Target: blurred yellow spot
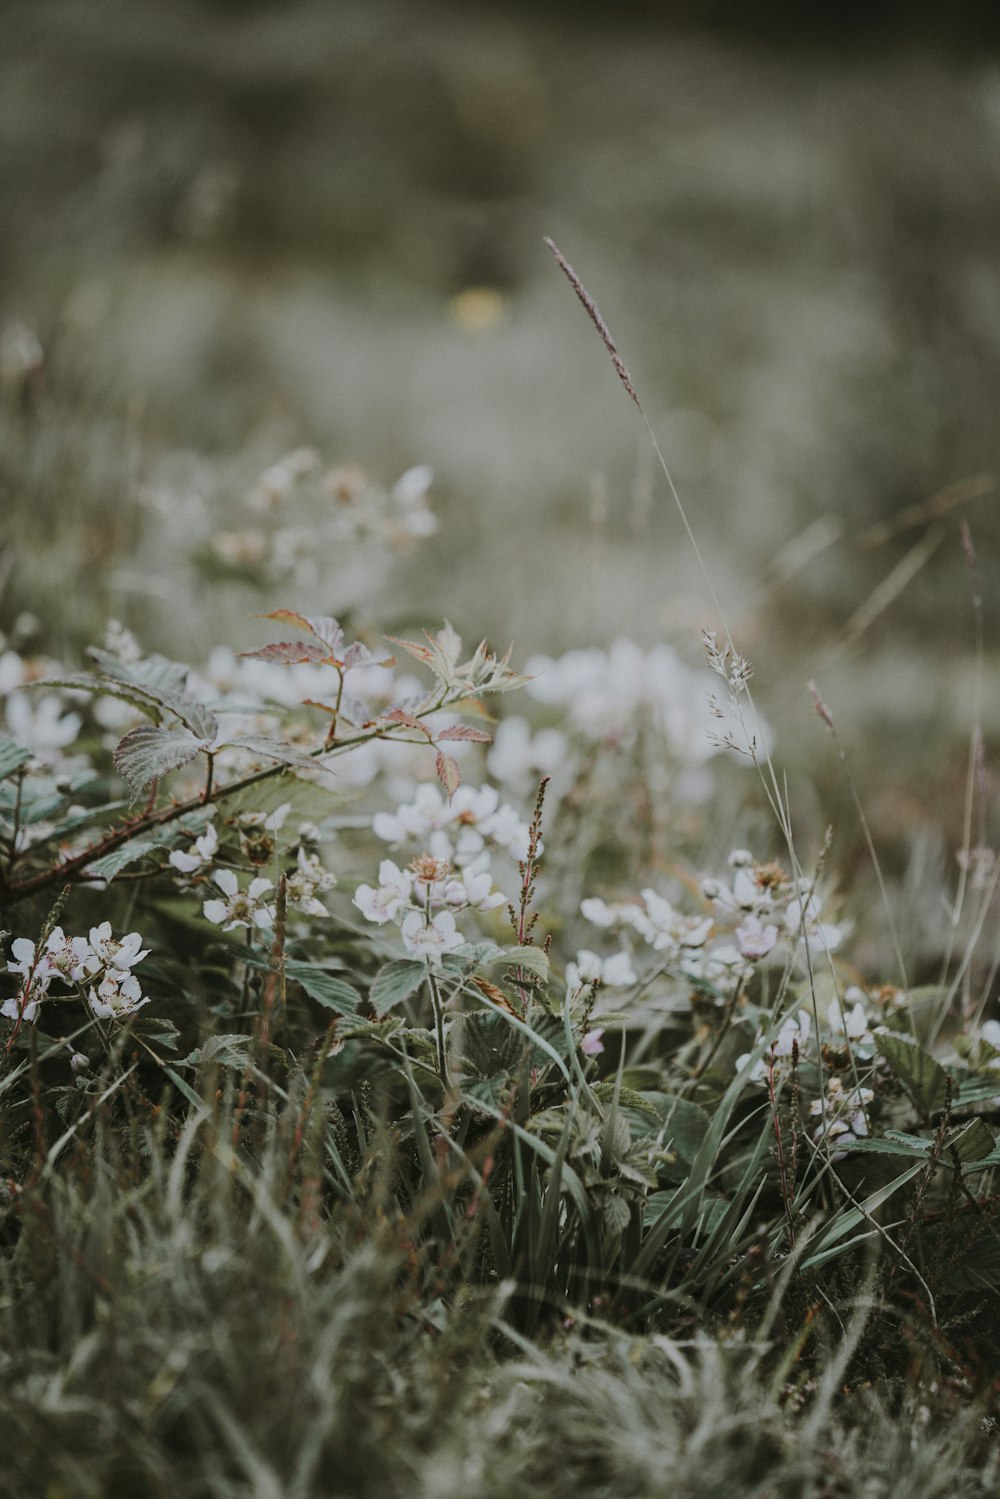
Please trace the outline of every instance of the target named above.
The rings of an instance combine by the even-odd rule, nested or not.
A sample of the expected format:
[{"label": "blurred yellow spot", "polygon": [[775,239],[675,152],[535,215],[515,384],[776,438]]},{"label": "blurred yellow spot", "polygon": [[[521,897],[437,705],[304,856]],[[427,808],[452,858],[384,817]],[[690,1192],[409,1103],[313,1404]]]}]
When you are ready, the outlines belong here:
[{"label": "blurred yellow spot", "polygon": [[453,297],[449,305],[450,314],[457,325],[467,332],[480,333],[490,331],[500,325],[506,317],[506,301],[502,294],[494,288],[484,287],[469,287]]}]

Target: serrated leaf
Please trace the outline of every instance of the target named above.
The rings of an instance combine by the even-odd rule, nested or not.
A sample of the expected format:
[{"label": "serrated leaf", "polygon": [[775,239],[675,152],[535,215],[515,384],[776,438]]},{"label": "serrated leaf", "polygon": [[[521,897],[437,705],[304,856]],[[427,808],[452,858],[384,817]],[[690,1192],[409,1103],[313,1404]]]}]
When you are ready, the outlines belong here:
[{"label": "serrated leaf", "polygon": [[362,1000],[362,994],[350,984],[322,969],[301,961],[288,960],[285,964],[285,971],[288,978],[298,984],[309,996],[323,1006],[343,1015],[356,1016],[358,1007]]},{"label": "serrated leaf", "polygon": [[136,798],[158,778],[191,762],[198,755],[210,746],[185,729],[165,729],[148,724],[138,726],[125,735],[114,752],[114,764]]},{"label": "serrated leaf", "polygon": [[502,956],[511,967],[519,967],[543,983],[547,981],[549,974],[549,957],[542,948],[531,946],[509,946],[501,950]]},{"label": "serrated leaf", "polygon": [[398,706],[390,709],[381,717],[383,721],[407,727],[423,736],[427,741],[432,742],[432,735],[425,724],[404,708]]},{"label": "serrated leaf", "polygon": [[374,977],[369,993],[369,1000],[377,1014],[381,1015],[387,1010],[401,1003],[416,991],[425,980],[427,972],[425,963],[407,959],[397,959],[385,964]]},{"label": "serrated leaf", "polygon": [[257,659],[273,664],[286,665],[319,663],[328,661],[329,653],[324,646],[310,642],[281,642],[267,645],[258,649],[239,653],[241,659]]},{"label": "serrated leaf", "polygon": [[592,1091],[601,1102],[614,1105],[616,1101],[620,1108],[633,1110],[647,1117],[658,1125],[663,1125],[663,1116],[653,1103],[643,1094],[632,1089],[617,1086],[614,1079],[599,1082],[593,1085]]},{"label": "serrated leaf", "polygon": [[879,1051],[888,1061],[918,1108],[925,1114],[932,1114],[944,1108],[948,1087],[948,1075],[936,1060],[916,1043],[901,1034],[887,1032],[876,1034],[876,1041]]},{"label": "serrated leaf", "polygon": [[184,664],[172,661],[156,652],[136,662],[127,663],[111,653],[97,647],[90,647],[85,654],[94,661],[103,675],[112,680],[139,686],[149,691],[173,694],[183,694],[190,668]]},{"label": "serrated leaf", "polygon": [[954,1153],[963,1165],[978,1163],[992,1154],[996,1143],[991,1132],[983,1119],[979,1117],[975,1117],[962,1127],[946,1141],[947,1150]]},{"label": "serrated leaf", "polygon": [[20,745],[15,740],[4,735],[0,735],[0,782],[13,774],[29,761],[32,757],[31,751]]},{"label": "serrated leaf", "polygon": [[211,741],[218,732],[218,721],[206,705],[185,693],[184,688],[189,671],[188,667],[156,655],[135,663],[124,663],[102,650],[90,648],[88,654],[100,668],[105,680],[96,685],[91,681],[90,691],[112,691],[113,696],[123,696],[122,688],[130,690],[129,701],[146,713],[152,710],[165,712],[178,719],[195,736]]},{"label": "serrated leaf", "polygon": [[529,1047],[528,1039],[507,1023],[502,1016],[490,1011],[479,1011],[466,1016],[461,1030],[463,1070],[480,1079],[487,1079],[510,1073],[520,1065]]},{"label": "serrated leaf", "polygon": [[124,869],[140,860],[153,851],[170,846],[171,840],[140,840],[126,844],[87,866],[88,876],[97,876],[110,882]]},{"label": "serrated leaf", "polygon": [[253,1044],[252,1038],[241,1034],[224,1034],[211,1037],[200,1047],[188,1054],[182,1061],[192,1065],[207,1065],[211,1063],[238,1069],[246,1068],[250,1061],[250,1049]]},{"label": "serrated leaf", "polygon": [[449,972],[467,974],[480,967],[487,966],[503,956],[505,950],[488,941],[465,943],[442,955],[442,965]]},{"label": "serrated leaf", "polygon": [[283,765],[294,772],[309,772],[310,778],[318,773],[332,777],[334,773],[332,769],[323,763],[321,759],[304,754],[280,740],[260,735],[247,735],[225,741],[227,746],[232,747],[244,748],[257,755]]},{"label": "serrated leaf", "polygon": [[261,616],[263,618],[290,624],[310,634],[326,648],[326,660],[341,656],[344,638],[344,633],[338,621],[330,616],[306,616],[294,610],[281,609]]},{"label": "serrated leaf", "polygon": [[876,1154],[890,1156],[905,1157],[911,1160],[929,1157],[933,1141],[916,1138],[918,1143],[909,1143],[901,1138],[894,1139],[887,1137],[848,1139],[836,1137],[836,1151],[854,1154]]},{"label": "serrated leaf", "polygon": [[467,725],[457,725],[445,729],[437,733],[436,737],[438,742],[446,740],[482,743],[492,743],[492,736],[486,732]]},{"label": "serrated leaf", "polygon": [[437,775],[447,795],[450,803],[461,782],[461,770],[457,761],[454,757],[439,750],[436,755],[435,759]]}]

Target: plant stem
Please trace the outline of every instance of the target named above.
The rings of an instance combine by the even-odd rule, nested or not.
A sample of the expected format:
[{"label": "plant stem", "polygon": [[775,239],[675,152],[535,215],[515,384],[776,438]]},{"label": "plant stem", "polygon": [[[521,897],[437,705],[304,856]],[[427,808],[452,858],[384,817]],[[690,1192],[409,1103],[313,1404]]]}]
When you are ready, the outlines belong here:
[{"label": "plant stem", "polygon": [[[167,825],[208,805],[214,805],[240,792],[279,775],[288,773],[288,767],[280,761],[235,780],[210,788],[211,794],[206,801],[203,791],[182,802],[175,802],[157,811],[147,811],[61,863],[19,882],[6,881],[3,891],[5,902],[11,904],[77,874],[89,864],[145,833]],[[315,759],[341,754],[356,746],[392,734],[395,726],[386,723],[341,740],[332,748],[325,742],[308,753]],[[426,717],[444,707],[463,701],[464,694],[456,694],[453,698],[437,701],[413,715],[418,718]]]},{"label": "plant stem", "polygon": [[445,1088],[449,1086],[445,1040],[444,1009],[439,989],[433,973],[429,968],[427,976],[427,982],[431,997],[435,1021],[435,1033],[438,1068],[438,1073]]}]

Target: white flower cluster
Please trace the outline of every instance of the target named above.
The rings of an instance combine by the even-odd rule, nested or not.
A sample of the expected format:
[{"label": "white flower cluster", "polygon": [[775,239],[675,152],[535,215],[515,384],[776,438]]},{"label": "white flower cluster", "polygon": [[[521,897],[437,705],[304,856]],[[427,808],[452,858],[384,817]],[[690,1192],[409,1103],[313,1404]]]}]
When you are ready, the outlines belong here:
[{"label": "white flower cluster", "polygon": [[[818,1142],[865,1138],[869,1133],[867,1110],[875,1096],[873,1089],[861,1086],[847,1088],[838,1076],[828,1077],[824,1099],[814,1099],[810,1105],[810,1115],[825,1119],[814,1131],[813,1138]],[[842,1158],[843,1152],[833,1152],[832,1159]]]},{"label": "white flower cluster", "polygon": [[94,1017],[101,1020],[120,1020],[132,1014],[148,1002],[131,970],[148,955],[139,933],[133,932],[119,939],[113,936],[110,922],[105,922],[90,931],[89,937],[67,936],[59,925],[50,932],[41,951],[31,939],[17,937],[12,944],[12,958],[7,965],[8,971],[21,977],[19,993],[0,1004],[0,1014],[14,1021],[34,1022],[54,982],[82,992],[86,986],[86,1001]]},{"label": "white flower cluster", "polygon": [[729,857],[732,880],[710,878],[702,881],[701,894],[715,906],[718,921],[739,921],[734,933],[741,955],[749,961],[756,961],[765,956],[783,939],[794,948],[801,942],[812,952],[834,952],[843,940],[843,928],[822,921],[820,901],[812,882],[803,878],[791,880],[778,865],[757,863],[747,850],[734,850]]},{"label": "white flower cluster", "polygon": [[[231,869],[218,868],[211,872],[211,878],[225,898],[210,898],[202,903],[206,919],[228,931],[239,926],[273,928],[275,911],[267,899],[274,887],[270,878],[254,878],[245,892],[240,890],[238,877]],[[336,876],[322,865],[318,856],[305,848],[306,834],[313,835],[317,832],[310,823],[299,827],[299,843],[295,869],[286,875],[286,897],[288,904],[311,916],[326,917],[330,913],[318,897],[336,885]],[[180,883],[186,887],[188,882],[208,872],[218,853],[219,839],[215,825],[210,823],[186,851],[177,850],[170,854],[169,863],[183,878]],[[245,813],[238,819],[241,835],[277,833],[286,819],[291,804],[284,803],[271,814]]]},{"label": "white flower cluster", "polygon": [[409,843],[419,846],[435,857],[462,868],[473,866],[478,873],[488,869],[491,848],[504,851],[516,862],[527,858],[530,829],[511,805],[501,804],[498,791],[489,785],[477,788],[461,785],[449,803],[435,784],[424,784],[417,788],[413,801],[399,806],[393,814],[381,812],[375,815],[372,826],[376,835],[394,847]]},{"label": "white flower cluster", "polygon": [[[617,639],[606,652],[598,647],[574,649],[557,658],[539,655],[526,662],[525,671],[532,679],[525,690],[538,702],[563,708],[570,724],[590,740],[620,743],[632,739],[638,724],[645,722],[662,735],[668,752],[682,767],[698,767],[722,748],[718,710],[709,701],[713,680],[709,671],[688,668],[671,646],[661,643],[646,651],[629,639]],[[739,719],[722,725],[737,747],[745,747],[748,736]],[[755,719],[754,728],[758,741],[767,733]]]},{"label": "white flower cluster", "polygon": [[[667,898],[652,888],[645,888],[638,899],[613,904],[594,897],[581,902],[581,914],[596,927],[634,935],[660,955],[660,967],[723,999],[737,992],[748,980],[756,966],[782,944],[785,954],[796,960],[805,946],[812,952],[833,952],[842,940],[842,929],[821,920],[820,900],[809,882],[791,879],[775,864],[756,864],[749,852],[737,849],[729,857],[732,879],[705,879],[701,893],[715,907],[713,916],[683,915]],[[635,982],[629,951],[601,962],[618,964],[614,972],[631,974],[624,982]],[[566,973],[572,980],[581,966],[581,954]],[[602,975],[604,984],[615,981]]]},{"label": "white flower cluster", "polygon": [[469,866],[454,871],[451,862],[427,853],[417,858],[405,869],[401,869],[390,859],[380,863],[378,886],[359,885],[353,902],[367,920],[380,925],[390,922],[398,924],[405,950],[435,965],[439,964],[442,955],[462,945],[466,940],[457,927],[456,914],[466,910],[489,911],[506,904],[506,897],[494,888],[489,870],[475,871]]}]

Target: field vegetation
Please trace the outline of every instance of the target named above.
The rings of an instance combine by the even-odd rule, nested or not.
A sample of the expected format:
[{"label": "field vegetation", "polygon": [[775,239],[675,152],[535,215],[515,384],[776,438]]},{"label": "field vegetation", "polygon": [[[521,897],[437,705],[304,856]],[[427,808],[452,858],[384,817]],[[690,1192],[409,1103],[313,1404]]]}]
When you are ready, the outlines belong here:
[{"label": "field vegetation", "polygon": [[[531,234],[549,281],[520,294],[511,261],[532,208],[499,240],[462,215],[416,223],[412,253],[432,281],[445,243],[448,332],[428,333],[425,304],[394,309],[457,404],[430,420],[442,388],[404,364],[380,405],[372,379],[401,349],[347,306],[379,306],[370,287],[271,274],[282,162],[311,160],[297,98],[318,23],[311,5],[276,39],[255,7],[230,70],[220,60],[218,6],[154,37],[174,82],[206,68],[224,103],[192,105],[191,131],[252,114],[269,78],[268,118],[286,120],[257,182],[255,261],[225,260],[247,179],[212,153],[172,197],[145,158],[205,153],[162,118],[155,85],[133,132],[147,34],[71,4],[59,8],[48,60],[0,67],[58,71],[80,35],[99,82],[77,81],[80,116],[106,96],[108,57],[125,58],[121,119],[101,137],[102,230],[78,221],[80,257],[108,254],[119,278],[114,296],[50,235],[41,270],[10,251],[8,284],[43,316],[8,316],[0,329],[0,1261],[0,1494],[15,1499],[297,1499],[718,1496],[770,1499],[993,1495],[1000,1483],[1000,1043],[995,745],[992,479],[977,423],[955,417],[997,353],[984,332],[971,373],[951,345],[928,393],[950,414],[902,455],[899,480],[840,498],[866,464],[823,437],[822,513],[798,515],[805,486],[756,507],[785,461],[752,445],[775,401],[806,445],[829,371],[796,407],[793,370],[731,369],[728,478],[690,338],[684,402],[666,417],[562,251]],[[435,11],[457,122],[490,161],[543,161],[531,122],[547,76],[586,115],[587,46],[549,75],[551,39],[524,23],[481,96],[461,60],[462,25]],[[485,446],[497,469],[474,517],[460,503],[474,469],[460,386],[497,359]],[[885,388],[864,439],[872,472],[902,452],[898,426],[923,404]],[[347,235],[345,207],[318,193],[286,198],[303,238]],[[376,3],[344,7],[343,80],[387,24]],[[833,350],[846,288],[817,289],[795,290]],[[320,399],[330,307],[341,344],[333,422]],[[878,383],[879,342],[857,299],[865,395]],[[727,56],[686,43],[694,72],[725,76]],[[404,74],[421,47],[407,34],[378,56]],[[603,442],[616,454],[581,497],[579,477]],[[708,235],[710,171],[688,221]],[[757,288],[751,225],[734,253]],[[636,61],[629,39],[609,47],[605,69]],[[757,57],[749,71],[764,96],[777,64]],[[654,78],[640,72],[636,109],[653,111]],[[378,170],[381,118],[361,144]],[[610,511],[628,490],[627,541]],[[23,225],[46,219],[24,188]],[[579,159],[601,168],[586,128]],[[988,77],[968,86],[988,113]],[[317,118],[331,98],[311,79]]]}]

